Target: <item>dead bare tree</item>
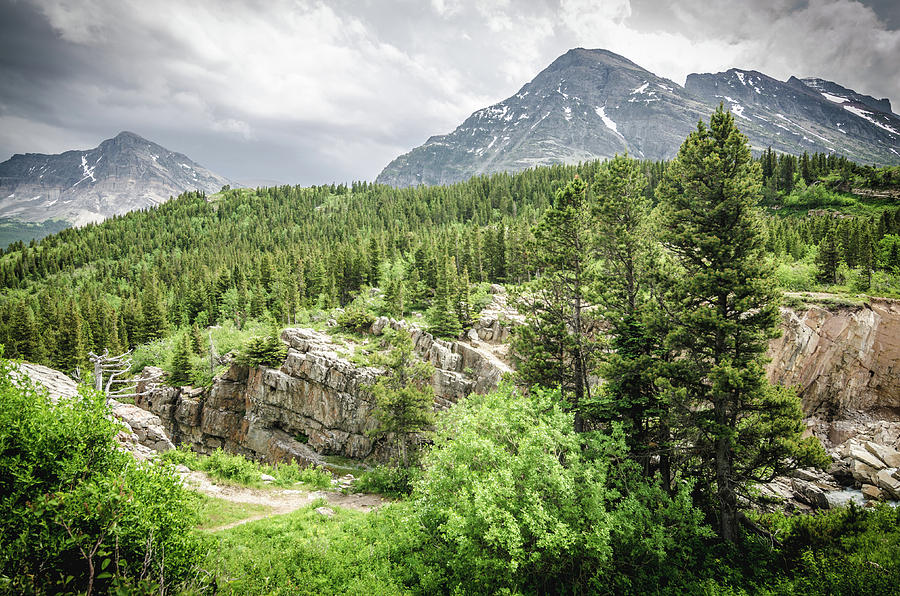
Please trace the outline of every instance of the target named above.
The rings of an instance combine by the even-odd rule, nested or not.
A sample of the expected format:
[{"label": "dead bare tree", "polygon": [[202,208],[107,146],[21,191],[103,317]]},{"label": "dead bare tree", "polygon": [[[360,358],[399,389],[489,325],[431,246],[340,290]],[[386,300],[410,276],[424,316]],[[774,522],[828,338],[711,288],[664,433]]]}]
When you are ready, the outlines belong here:
[{"label": "dead bare tree", "polygon": [[[127,376],[134,363],[130,357],[131,350],[116,356],[110,356],[107,348],[99,355],[89,351],[89,359],[94,365],[94,371],[95,389],[106,396],[107,401],[111,398],[119,399],[126,398],[134,398],[146,394],[147,392],[137,392],[137,379]],[[139,380],[148,381],[157,381],[161,376],[161,372],[144,377]]]}]

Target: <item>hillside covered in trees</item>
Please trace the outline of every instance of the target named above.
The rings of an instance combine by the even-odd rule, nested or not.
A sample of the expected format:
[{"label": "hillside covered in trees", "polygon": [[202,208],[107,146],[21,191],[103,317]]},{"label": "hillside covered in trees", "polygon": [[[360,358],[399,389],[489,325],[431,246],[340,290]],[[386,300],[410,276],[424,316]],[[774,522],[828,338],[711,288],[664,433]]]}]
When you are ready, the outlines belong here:
[{"label": "hillside covered in trees", "polygon": [[[0,557],[0,586],[39,593],[77,590],[214,593],[534,593],[891,594],[900,575],[898,510],[885,505],[786,518],[758,488],[778,476],[831,463],[817,438],[805,435],[799,398],[791,388],[770,385],[763,371],[768,340],[777,334],[783,290],[830,290],[851,301],[859,292],[897,294],[900,229],[896,169],[874,169],[824,155],[753,157],[731,114],[720,109],[688,137],[672,163],[650,163],[619,156],[609,161],[474,179],[454,186],[398,190],[372,184],[187,194],[165,205],[14,247],[1,256],[3,336],[8,354],[85,372],[87,351],[118,351],[163,340],[176,344],[167,381],[177,385],[196,381],[191,361],[213,328],[272,330],[242,345],[236,366],[280,366],[287,352],[274,330],[325,316],[361,341],[377,314],[410,317],[438,336],[456,338],[473,323],[487,283],[507,284],[523,320],[511,331],[515,375],[486,395],[470,395],[443,413],[432,412],[431,365],[414,360],[410,335],[389,332],[368,363],[381,368],[372,392],[378,435],[395,444],[398,456],[389,466],[367,471],[356,488],[394,494],[399,501],[360,517],[315,506],[213,534],[202,534],[192,513],[223,506],[193,500],[166,463],[187,465],[235,483],[275,483],[331,485],[328,473],[291,464],[263,467],[219,449],[205,458],[180,448],[135,468],[116,450],[103,396],[83,387],[81,395],[55,404],[0,359],[0,444],[22,447],[0,451],[0,485],[10,489],[0,533],[7,544],[17,540],[22,557]],[[67,433],[77,437],[76,449],[57,455]],[[900,454],[884,448],[884,461]],[[53,430],[43,442],[42,425]]]},{"label": "hillside covered in trees", "polygon": [[[195,325],[200,328],[231,320],[238,328],[251,319],[290,324],[306,309],[348,305],[364,287],[379,287],[389,296],[393,315],[431,308],[443,281],[453,286],[438,301],[463,293],[462,287],[484,282],[518,284],[534,278],[539,268],[531,251],[532,227],[556,191],[575,176],[592,184],[601,163],[594,162],[573,166],[543,167],[513,175],[499,174],[449,186],[399,189],[362,182],[337,186],[228,189],[211,196],[190,192],[158,207],[113,218],[101,224],[65,230],[30,245],[14,244],[0,255],[0,338],[10,354],[70,371],[86,363],[86,352],[129,348]],[[769,215],[762,222],[766,252],[776,264],[780,287],[791,291],[822,289],[893,296],[900,292],[900,209],[898,168],[871,168],[831,155],[780,156],[770,151],[758,158],[764,179],[760,203]],[[657,205],[656,187],[669,166],[667,162],[640,162],[640,170],[647,177],[645,209]]]}]

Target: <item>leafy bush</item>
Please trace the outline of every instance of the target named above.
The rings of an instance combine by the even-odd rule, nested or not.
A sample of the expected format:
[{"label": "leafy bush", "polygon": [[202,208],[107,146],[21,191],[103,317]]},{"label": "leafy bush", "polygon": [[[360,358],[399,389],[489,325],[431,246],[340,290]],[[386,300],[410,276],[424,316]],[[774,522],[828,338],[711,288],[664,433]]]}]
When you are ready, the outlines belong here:
[{"label": "leafy bush", "polygon": [[788,291],[808,291],[817,287],[816,276],[817,270],[816,265],[809,259],[798,261],[792,263],[782,262],[778,263],[776,271],[776,279],[779,287]]},{"label": "leafy bush", "polygon": [[262,467],[263,471],[275,478],[274,484],[281,487],[289,487],[299,482],[318,489],[330,488],[331,484],[332,476],[330,472],[321,467],[315,466],[300,466],[297,462],[293,460],[289,462],[283,462],[272,465],[266,465]]},{"label": "leafy bush", "polygon": [[405,497],[410,494],[416,481],[421,477],[421,469],[414,467],[388,466],[378,466],[363,473],[354,484],[355,492],[375,493],[397,498]]},{"label": "leafy bush", "polygon": [[115,436],[120,429],[117,423],[110,421],[103,397],[85,389],[73,399],[53,404],[44,391],[34,387],[28,380],[14,378],[8,361],[0,360],[0,542],[0,589],[10,592],[105,591],[116,585],[134,585],[152,577],[168,592],[193,576],[201,556],[201,542],[192,532],[197,512],[192,494],[184,490],[176,476],[167,468],[136,462],[131,456],[118,450]]},{"label": "leafy bush", "polygon": [[261,471],[259,465],[240,455],[227,453],[220,448],[207,456],[199,458],[199,468],[214,478],[244,485],[252,485],[261,483]]},{"label": "leafy bush", "polygon": [[583,436],[573,431],[573,415],[560,410],[557,394],[532,389],[530,397],[506,387],[486,396],[473,395],[459,403],[439,421],[434,447],[424,460],[424,474],[414,493],[422,524],[435,553],[435,564],[445,567],[452,589],[490,593],[521,590],[545,592],[561,582],[577,582],[585,570],[595,569],[610,556],[610,530],[605,501],[608,496],[604,484],[607,467],[604,457],[589,461],[583,457]]},{"label": "leafy bush", "polygon": [[275,485],[283,487],[291,486],[299,482],[318,488],[327,488],[331,486],[331,473],[320,467],[302,467],[296,461],[284,462],[272,465],[255,462],[239,454],[232,454],[219,449],[207,456],[195,453],[187,446],[183,444],[176,449],[162,453],[162,459],[174,465],[184,465],[191,469],[205,472],[216,479],[248,486],[257,486],[261,484],[261,475],[265,473],[275,478]]},{"label": "leafy bush", "polygon": [[337,316],[336,321],[341,327],[353,332],[358,333],[367,332],[376,319],[375,315],[368,311],[360,308],[349,307]]}]

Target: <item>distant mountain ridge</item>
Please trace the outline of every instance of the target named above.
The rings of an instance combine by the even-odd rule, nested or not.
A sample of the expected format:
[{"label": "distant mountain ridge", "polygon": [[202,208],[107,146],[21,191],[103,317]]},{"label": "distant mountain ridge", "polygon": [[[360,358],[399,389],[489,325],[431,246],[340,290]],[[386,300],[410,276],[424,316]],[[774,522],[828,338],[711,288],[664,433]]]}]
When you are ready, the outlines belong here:
[{"label": "distant mountain ridge", "polygon": [[722,73],[689,75],[684,87],[654,74],[622,56],[606,50],[576,48],[559,57],[511,97],[475,112],[450,134],[432,136],[424,144],[393,160],[377,177],[378,182],[398,186],[447,184],[485,173],[520,170],[534,166],[607,158],[626,152],[638,158],[657,160],[673,158],[685,137],[721,103],[732,111],[756,152],[770,146],[780,152],[834,152],[863,163],[900,164],[900,117],[891,112],[890,102],[863,95],[826,80],[791,78],[785,83],[755,71],[732,69]]},{"label": "distant mountain ridge", "polygon": [[229,181],[194,162],[184,155],[167,149],[134,133],[124,131],[93,149],[68,151],[54,156],[36,153],[18,154],[0,164],[0,216],[21,221],[38,222],[54,219],[64,220],[74,225],[81,225],[159,204],[185,191],[196,190],[215,192]]}]

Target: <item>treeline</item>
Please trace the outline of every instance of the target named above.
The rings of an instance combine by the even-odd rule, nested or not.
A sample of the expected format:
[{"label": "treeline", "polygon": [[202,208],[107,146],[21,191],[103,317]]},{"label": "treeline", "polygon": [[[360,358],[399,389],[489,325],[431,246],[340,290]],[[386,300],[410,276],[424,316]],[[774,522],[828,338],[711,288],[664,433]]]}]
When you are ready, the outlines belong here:
[{"label": "treeline", "polygon": [[[600,161],[570,166],[542,167],[516,174],[496,174],[445,187],[394,188],[362,182],[345,185],[226,190],[211,197],[191,192],[152,209],[131,213],[77,229],[68,229],[27,246],[18,243],[0,255],[0,339],[8,354],[71,371],[85,364],[88,350],[123,350],[167,335],[173,330],[195,325],[201,328],[228,320],[241,327],[249,318],[291,324],[304,309],[346,306],[367,285],[384,289],[391,313],[400,316],[410,310],[452,311],[449,320],[438,322],[448,336],[471,321],[466,309],[468,286],[480,283],[520,283],[533,278],[537,268],[528,248],[533,225],[556,191],[575,176],[590,182],[596,177]],[[811,218],[786,222],[773,218],[766,223],[769,252],[788,260],[804,259],[822,243],[832,229],[839,242],[837,270],[822,279],[839,279],[842,263],[851,269],[866,261],[871,246],[872,270],[896,268],[895,250],[881,241],[900,232],[900,209],[851,219]],[[804,178],[788,164],[809,162],[812,176],[859,176],[869,170],[838,157],[819,154],[800,159],[766,152],[759,159],[769,184],[791,170],[796,187]],[[656,188],[669,166],[669,162],[638,162],[647,183],[643,193],[651,207],[656,204]],[[798,195],[795,189],[774,191],[784,202]]]},{"label": "treeline", "polygon": [[[122,350],[163,336],[173,329],[194,324],[203,327],[231,319],[239,326],[249,318],[291,324],[300,310],[347,305],[364,286],[392,287],[402,293],[400,310],[429,307],[449,275],[458,283],[519,282],[530,276],[526,246],[531,224],[563,182],[576,175],[591,178],[599,163],[541,168],[514,175],[498,174],[451,186],[399,189],[362,182],[349,185],[228,190],[212,197],[190,192],[156,208],[115,217],[100,224],[66,230],[31,246],[17,245],[0,257],[0,285],[4,289],[0,310],[0,342],[6,345],[7,355],[50,364],[69,371],[84,363],[87,350]],[[659,177],[665,164],[649,162],[643,165],[651,180]],[[445,264],[452,263],[454,271],[447,274]]]},{"label": "treeline", "polygon": [[769,148],[758,159],[762,169],[763,183],[767,198],[777,197],[777,193],[790,194],[801,179],[806,186],[821,180],[833,188],[843,188],[848,190],[852,187],[874,188],[897,187],[900,183],[900,166],[888,167],[878,167],[857,164],[842,156],[816,152],[811,155],[805,152],[800,156],[778,153]]}]

